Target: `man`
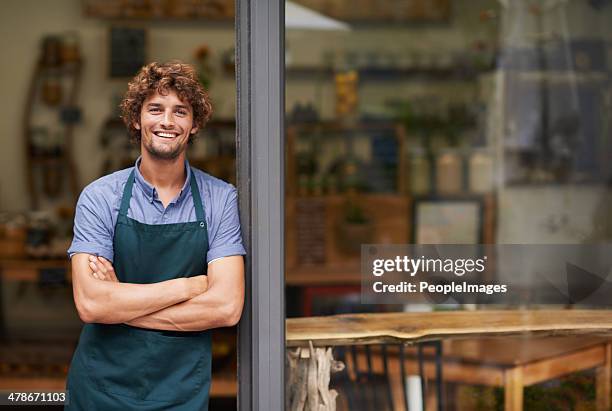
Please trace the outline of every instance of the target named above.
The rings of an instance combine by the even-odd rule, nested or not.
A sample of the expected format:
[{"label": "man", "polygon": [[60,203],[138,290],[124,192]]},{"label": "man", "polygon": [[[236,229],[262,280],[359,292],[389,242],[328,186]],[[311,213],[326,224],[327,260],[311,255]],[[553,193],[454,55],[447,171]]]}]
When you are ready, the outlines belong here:
[{"label": "man", "polygon": [[244,295],[244,248],[242,244],[235,188],[199,170],[190,168],[186,158],[187,144],[209,119],[212,109],[208,95],[200,85],[192,67],[178,62],[164,64],[152,63],[144,67],[130,83],[121,106],[124,120],[132,138],[140,144],[141,156],[133,167],[98,179],[83,190],[76,207],[74,238],[69,251],[72,261],[74,299],[80,317],[85,323],[68,374],[69,410],[207,410],[211,376],[211,349],[210,328],[234,326],[240,318]]}]

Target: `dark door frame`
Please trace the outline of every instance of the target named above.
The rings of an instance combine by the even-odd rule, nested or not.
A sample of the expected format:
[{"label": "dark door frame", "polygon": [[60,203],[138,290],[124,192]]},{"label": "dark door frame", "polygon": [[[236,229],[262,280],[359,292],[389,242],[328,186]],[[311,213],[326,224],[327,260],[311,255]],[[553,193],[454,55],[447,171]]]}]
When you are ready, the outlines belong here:
[{"label": "dark door frame", "polygon": [[247,250],[246,267],[246,296],[243,314],[239,327],[238,348],[238,410],[243,411],[280,411],[284,409],[285,304],[284,297],[284,105],[284,0],[236,0],[237,82],[237,177],[243,234]]}]

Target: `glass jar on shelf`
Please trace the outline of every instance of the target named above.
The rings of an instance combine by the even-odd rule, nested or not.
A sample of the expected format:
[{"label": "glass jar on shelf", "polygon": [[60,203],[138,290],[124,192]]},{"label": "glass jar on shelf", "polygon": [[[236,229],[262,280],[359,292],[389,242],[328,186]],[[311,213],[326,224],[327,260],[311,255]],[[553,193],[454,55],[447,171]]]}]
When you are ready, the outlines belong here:
[{"label": "glass jar on shelf", "polygon": [[471,156],[470,154],[468,169],[468,179],[469,191],[475,193],[488,193],[494,190],[494,163],[490,151],[484,148],[483,148],[473,150]]},{"label": "glass jar on shelf", "polygon": [[463,176],[462,157],[458,149],[447,148],[440,151],[440,152],[436,159],[436,192],[440,194],[460,194],[463,188]]},{"label": "glass jar on shelf", "polygon": [[428,194],[431,190],[431,181],[430,162],[425,151],[422,147],[412,147],[408,153],[407,169],[408,175],[406,181],[408,182],[408,186],[406,192],[415,195],[423,195]]},{"label": "glass jar on shelf", "polygon": [[70,64],[79,62],[81,58],[80,53],[79,40],[78,33],[74,31],[70,31],[65,33],[62,37],[61,46],[61,57],[62,63],[66,64]]}]

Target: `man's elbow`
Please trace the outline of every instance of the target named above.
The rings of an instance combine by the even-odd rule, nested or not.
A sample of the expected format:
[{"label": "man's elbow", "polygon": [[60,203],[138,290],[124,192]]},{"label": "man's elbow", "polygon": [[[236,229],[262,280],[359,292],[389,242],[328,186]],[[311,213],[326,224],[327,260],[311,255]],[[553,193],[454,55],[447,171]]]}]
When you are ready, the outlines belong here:
[{"label": "man's elbow", "polygon": [[78,297],[80,298],[75,298],[75,304],[80,319],[85,323],[100,323],[111,324],[121,322],[125,322],[125,320],[117,318],[117,313],[107,308],[113,304],[104,303],[102,299],[83,296]]},{"label": "man's elbow", "polygon": [[241,317],[243,305],[242,300],[240,303],[228,304],[226,313],[225,318],[225,326],[232,327],[236,325],[239,321]]},{"label": "man's elbow", "polygon": [[85,299],[77,299],[75,302],[76,308],[80,319],[85,323],[94,323],[99,322],[99,311],[96,307],[96,305],[93,301]]}]

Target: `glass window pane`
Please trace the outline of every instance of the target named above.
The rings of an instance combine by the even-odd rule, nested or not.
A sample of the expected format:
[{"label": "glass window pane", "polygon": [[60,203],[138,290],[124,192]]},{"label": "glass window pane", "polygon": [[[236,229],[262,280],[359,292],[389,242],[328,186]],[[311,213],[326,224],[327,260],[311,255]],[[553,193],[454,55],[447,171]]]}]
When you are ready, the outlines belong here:
[{"label": "glass window pane", "polygon": [[[536,409],[540,400],[595,407],[596,397],[585,394],[590,388],[606,389],[593,371],[577,367],[557,375],[548,374],[537,381],[525,379],[525,389],[507,386],[493,374],[479,381],[464,377],[492,362],[510,373],[510,365],[550,359],[562,363],[574,348],[581,353],[607,344],[588,332],[587,338],[551,338],[563,325],[543,325],[543,335],[530,335],[518,330],[545,310],[557,310],[551,315],[573,321],[571,310],[587,306],[605,310],[608,293],[602,288],[609,269],[604,256],[612,234],[609,226],[610,130],[609,40],[612,9],[607,2],[470,0],[350,1],[301,0],[286,3],[286,285],[288,345],[309,353],[308,339],[320,346],[333,346],[333,356],[346,365],[345,370],[332,374],[330,385],[337,393],[338,409],[403,409],[407,400],[414,411],[423,401],[470,409],[491,409],[518,401],[527,409]],[[361,250],[384,253],[387,245],[451,245],[435,252],[474,250],[491,254],[484,274],[459,280],[513,284],[505,296],[471,299],[460,296],[436,298],[379,294],[374,304],[366,291],[376,280],[369,271],[362,286],[361,262],[370,259]],[[443,338],[432,329],[439,317],[459,328],[463,322],[450,320],[458,311],[489,325],[491,309],[504,310],[501,321],[474,337],[460,340],[457,329]],[[440,343],[400,350],[399,340],[390,343],[388,333],[406,331],[381,313],[405,313],[403,327],[410,328],[419,317],[433,319],[422,331]],[[435,359],[440,359],[448,383],[438,399],[435,382]],[[493,338],[505,325],[515,330],[503,340]],[[306,359],[292,358],[289,370],[300,370]],[[288,391],[288,403],[300,398],[297,387]],[[425,362],[424,377],[419,379],[418,355]],[[426,275],[419,271],[416,277],[391,277],[413,282]],[[596,310],[585,314],[585,322],[598,319]],[[406,336],[404,342],[415,343],[414,337]],[[376,245],[378,252],[361,246]]]}]

